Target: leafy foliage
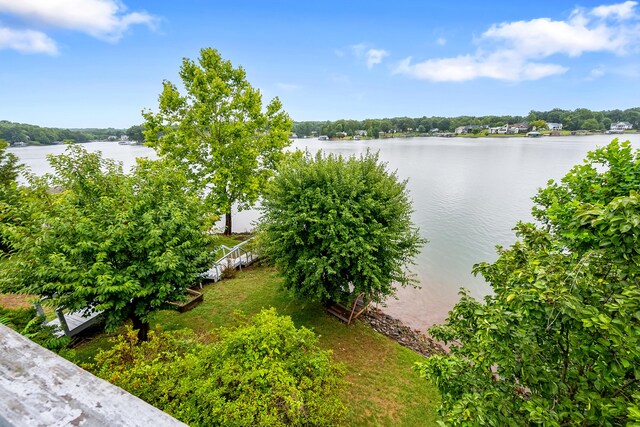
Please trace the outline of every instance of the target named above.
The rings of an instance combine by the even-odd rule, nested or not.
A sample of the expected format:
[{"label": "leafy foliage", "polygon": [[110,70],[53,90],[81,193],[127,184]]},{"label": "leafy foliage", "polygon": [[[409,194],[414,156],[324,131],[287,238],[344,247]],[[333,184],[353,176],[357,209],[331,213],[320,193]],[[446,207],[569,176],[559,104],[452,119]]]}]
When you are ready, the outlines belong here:
[{"label": "leafy foliage", "polygon": [[69,345],[70,339],[65,336],[59,337],[55,335],[56,328],[44,325],[45,318],[37,315],[35,308],[6,309],[0,306],[0,324],[4,324],[44,347],[53,351],[58,351]]},{"label": "leafy foliage", "polygon": [[18,162],[18,158],[12,153],[7,152],[8,143],[0,138],[0,256],[9,252],[11,248],[5,236],[7,225],[15,220],[15,212],[14,207],[17,201],[17,186],[16,179],[22,167]]},{"label": "leafy foliage", "polygon": [[418,230],[413,227],[410,216],[412,212],[411,202],[406,190],[406,182],[400,182],[395,174],[387,172],[385,164],[379,162],[377,155],[368,153],[360,158],[329,155],[324,158],[319,152],[314,158],[298,156],[285,165],[267,190],[262,203],[263,214],[261,228],[264,251],[275,263],[284,276],[284,286],[300,295],[319,300],[343,300],[346,294],[363,292],[375,301],[381,301],[395,293],[394,282],[404,286],[412,282],[406,266],[425,241],[419,237]]},{"label": "leafy foliage", "polygon": [[445,422],[454,425],[597,425],[601,426],[630,425],[640,422],[640,282],[640,152],[632,152],[630,144],[614,142],[589,154],[584,164],[576,166],[558,184],[552,181],[533,198],[537,204],[533,214],[543,226],[519,223],[516,230],[521,240],[508,249],[498,248],[499,258],[494,264],[478,264],[474,270],[491,283],[494,293],[481,303],[465,295],[450,313],[447,324],[430,330],[436,338],[453,344],[451,356],[433,357],[419,365],[420,372],[437,384],[443,396],[442,412]]},{"label": "leafy foliage", "polygon": [[282,151],[289,143],[291,121],[277,98],[273,99],[263,112],[261,94],[247,82],[245,72],[241,67],[235,68],[214,49],[202,49],[197,63],[185,57],[179,73],[187,94],[182,96],[175,85],[168,81],[163,81],[163,90],[159,98],[159,112],[144,111],[144,135],[148,145],[156,149],[160,155],[171,159],[180,165],[183,173],[202,190],[202,195],[217,208],[219,212],[227,214],[227,233],[231,232],[231,209],[236,203],[241,210],[255,203],[265,183],[274,173],[276,165],[283,156]]},{"label": "leafy foliage", "polygon": [[[379,138],[379,132],[388,133],[402,132],[411,134],[415,132],[425,133],[436,127],[440,132],[447,131],[454,131],[458,126],[476,125],[492,127],[523,122],[528,122],[530,126],[535,126],[539,129],[546,127],[546,123],[562,123],[565,130],[593,129],[609,129],[612,122],[626,121],[632,124],[634,129],[638,129],[640,125],[640,108],[636,107],[623,110],[593,111],[583,108],[572,110],[553,109],[549,111],[532,111],[526,116],[509,115],[501,116],[486,116],[428,117],[424,116],[415,118],[401,117],[358,120],[341,119],[336,121],[315,121],[293,122],[293,132],[299,137],[318,135],[338,136],[342,131],[349,136],[355,135],[357,130],[365,130],[368,137]],[[540,126],[540,122],[544,122],[544,126]]]},{"label": "leafy foliage", "polygon": [[105,140],[110,136],[119,136],[124,133],[124,129],[105,128],[107,129],[76,129],[72,130],[66,129],[41,127],[29,124],[16,123],[4,120],[0,120],[0,139],[5,139],[11,143],[20,142],[18,141],[46,145],[61,142],[67,140],[79,143],[86,142],[92,140]]},{"label": "leafy foliage", "polygon": [[259,426],[319,426],[340,424],[345,410],[335,395],[341,384],[342,369],[331,362],[330,353],[317,348],[317,336],[305,328],[296,329],[290,318],[277,316],[274,309],[261,311],[250,324],[233,329],[221,329],[219,340],[212,343],[203,342],[187,330],[176,332],[152,332],[150,341],[137,346],[137,337],[130,329],[125,336],[119,336],[113,348],[96,356],[97,374],[167,412],[190,425]]},{"label": "leafy foliage", "polygon": [[69,146],[66,154],[49,158],[55,173],[42,178],[30,177],[30,188],[21,189],[20,202],[21,222],[10,228],[9,239],[16,252],[8,260],[0,275],[0,286],[9,291],[34,294],[47,298],[51,305],[73,311],[89,308],[105,311],[107,327],[114,328],[127,318],[132,318],[137,327],[145,329],[149,313],[162,307],[168,301],[182,299],[185,290],[195,282],[198,274],[206,268],[211,237],[205,232],[212,225],[205,217],[200,199],[188,189],[186,181],[179,172],[160,162],[140,160],[132,175],[123,174],[120,164],[102,158],[99,153],[88,153],[78,146]]}]

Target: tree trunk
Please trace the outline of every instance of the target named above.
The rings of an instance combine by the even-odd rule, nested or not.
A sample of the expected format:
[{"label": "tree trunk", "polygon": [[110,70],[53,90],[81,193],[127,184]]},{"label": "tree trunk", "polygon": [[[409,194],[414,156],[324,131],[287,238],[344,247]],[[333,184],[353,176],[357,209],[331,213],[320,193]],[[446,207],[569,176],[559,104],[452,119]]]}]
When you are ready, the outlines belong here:
[{"label": "tree trunk", "polygon": [[148,334],[150,327],[149,322],[143,322],[141,318],[133,314],[132,318],[133,328],[138,331],[138,338],[140,342],[144,342],[148,341]]},{"label": "tree trunk", "polygon": [[230,212],[225,214],[225,224],[224,235],[231,235],[232,225],[232,215]]}]

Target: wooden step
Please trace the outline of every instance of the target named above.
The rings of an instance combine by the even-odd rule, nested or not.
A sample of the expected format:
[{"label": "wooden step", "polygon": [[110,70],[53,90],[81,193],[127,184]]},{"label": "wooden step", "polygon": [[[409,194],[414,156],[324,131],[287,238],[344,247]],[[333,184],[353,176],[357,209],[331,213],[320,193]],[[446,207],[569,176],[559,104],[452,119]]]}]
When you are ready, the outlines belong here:
[{"label": "wooden step", "polygon": [[336,306],[328,306],[324,309],[328,312],[327,313],[332,315],[336,317],[345,323],[349,323],[349,315],[350,313],[335,307]]}]

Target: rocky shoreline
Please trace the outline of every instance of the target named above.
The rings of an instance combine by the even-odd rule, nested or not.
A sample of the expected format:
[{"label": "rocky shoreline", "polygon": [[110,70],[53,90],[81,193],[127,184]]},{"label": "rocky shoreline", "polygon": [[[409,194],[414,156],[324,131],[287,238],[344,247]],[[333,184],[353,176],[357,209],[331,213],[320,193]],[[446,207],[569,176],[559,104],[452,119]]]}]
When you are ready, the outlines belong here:
[{"label": "rocky shoreline", "polygon": [[426,357],[441,354],[446,354],[445,350],[441,345],[417,330],[406,326],[403,322],[384,313],[378,308],[370,307],[358,318],[369,325],[375,330],[384,335],[394,340],[400,344]]}]

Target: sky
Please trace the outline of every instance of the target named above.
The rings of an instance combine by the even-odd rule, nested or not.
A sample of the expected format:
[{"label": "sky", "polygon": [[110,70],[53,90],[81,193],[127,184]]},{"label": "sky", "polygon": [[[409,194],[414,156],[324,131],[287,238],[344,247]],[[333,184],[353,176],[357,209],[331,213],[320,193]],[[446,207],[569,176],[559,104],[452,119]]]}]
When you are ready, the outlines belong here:
[{"label": "sky", "polygon": [[386,1],[362,0],[322,1],[284,0],[275,1],[155,0],[0,0],[0,120],[67,128],[110,127],[123,128],[142,123],[142,109],[156,110],[163,79],[180,85],[179,70],[182,58],[197,59],[200,49],[212,46],[235,65],[245,68],[249,82],[262,92],[264,105],[276,95],[295,121],[380,118],[406,116],[525,115],[532,110],[588,108],[594,110],[623,109],[640,106],[640,6],[637,1],[614,2],[585,0],[569,1]]}]

